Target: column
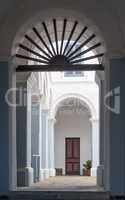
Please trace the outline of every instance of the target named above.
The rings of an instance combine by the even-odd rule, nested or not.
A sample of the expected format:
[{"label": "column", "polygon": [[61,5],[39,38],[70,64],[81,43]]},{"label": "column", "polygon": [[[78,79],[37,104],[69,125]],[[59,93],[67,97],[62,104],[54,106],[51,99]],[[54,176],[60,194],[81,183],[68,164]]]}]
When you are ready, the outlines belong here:
[{"label": "column", "polygon": [[[15,89],[13,92],[13,88],[17,89],[16,88],[16,75],[15,66],[11,62],[10,60],[9,67],[9,89],[7,93],[6,94],[7,99],[9,99],[11,104],[8,104],[7,102],[9,109],[9,190],[11,191],[16,189],[17,185],[17,160],[16,143],[16,106],[15,108],[16,100],[16,94]],[[6,178],[5,179],[6,181]]]},{"label": "column", "polygon": [[27,119],[27,113],[26,104],[24,107],[24,96],[26,93],[26,85],[28,84],[21,82],[17,83],[16,87],[17,85],[16,101],[17,105],[18,105],[16,109],[16,127],[17,141],[16,145],[17,151],[17,186],[25,186],[25,176],[26,158],[26,137]]},{"label": "column", "polygon": [[[1,60],[0,65],[0,86],[1,84],[0,91],[0,114],[0,146],[1,158],[0,167],[0,177],[1,181],[0,186],[0,195],[7,195],[9,190],[9,127],[9,109],[8,105],[5,101],[5,95],[9,87],[9,73],[8,62],[2,62]],[[12,171],[11,172],[12,174]],[[12,179],[11,180],[12,182]]]},{"label": "column", "polygon": [[125,58],[119,58],[115,59],[115,58],[110,60],[110,67],[109,65],[110,74],[109,72],[110,80],[109,78],[110,83],[109,87],[109,91],[106,97],[109,99],[109,105],[106,104],[107,109],[109,113],[109,119],[110,123],[109,130],[109,154],[110,156],[108,165],[109,171],[110,183],[110,187],[111,195],[114,196],[125,196]]},{"label": "column", "polygon": [[55,167],[54,152],[54,127],[56,120],[53,118],[49,118],[49,124],[48,122],[49,128],[49,166],[50,170],[49,168],[50,174],[51,178],[53,176],[55,176]]},{"label": "column", "polygon": [[32,126],[31,135],[31,142],[32,146],[31,150],[32,154],[32,165],[34,172],[34,182],[38,182],[39,181],[39,177],[40,163],[40,152],[39,148],[40,144],[39,145],[40,137],[40,118],[39,120],[40,116],[40,108],[39,101],[35,101],[35,103],[32,99],[32,118],[31,122],[32,122],[31,128]]},{"label": "column", "polygon": [[33,168],[31,166],[31,104],[32,106],[31,99],[31,93],[30,84],[29,86],[27,82],[27,122],[26,137],[26,161],[25,176],[25,185],[28,186],[32,185],[33,183]]},{"label": "column", "polygon": [[102,187],[103,185],[104,187],[104,180],[103,182],[104,176],[104,72],[102,72],[98,71],[97,73],[96,71],[96,83],[98,84],[99,90],[99,165],[97,169],[97,185]]},{"label": "column", "polygon": [[91,176],[97,176],[97,168],[99,164],[99,121],[96,119],[91,119],[92,129],[92,165],[91,172]]},{"label": "column", "polygon": [[48,110],[42,110],[41,118],[42,124],[42,134],[41,141],[42,139],[41,146],[41,165],[40,174],[41,180],[43,180],[49,178],[49,153],[48,148],[49,150],[48,135],[48,118],[49,114]]},{"label": "column", "polygon": [[100,104],[99,102],[100,106],[100,116],[99,123],[100,121],[99,126],[99,165],[97,171],[97,185],[103,187],[104,185],[104,82],[105,81],[101,80],[100,79],[99,90],[100,96],[99,94]]},{"label": "column", "polygon": [[17,106],[17,112],[16,110],[17,116],[17,128],[16,126],[17,132],[17,185],[20,186],[28,186],[32,185],[33,181],[33,170],[31,167],[31,92],[28,86],[27,87],[27,82],[23,82],[17,84],[19,90],[18,91],[17,99],[17,103],[21,101],[21,104]]},{"label": "column", "polygon": [[103,166],[104,164],[104,80],[100,80],[100,128],[99,126],[100,134],[100,165]]},{"label": "column", "polygon": [[44,180],[44,171],[43,167],[44,167],[43,162],[44,158],[43,160],[43,154],[42,156],[43,152],[42,154],[43,150],[43,143],[42,145],[43,141],[42,143],[43,138],[42,127],[42,106],[40,103],[39,116],[39,148],[40,162],[40,167],[39,176],[39,180],[42,181]]}]

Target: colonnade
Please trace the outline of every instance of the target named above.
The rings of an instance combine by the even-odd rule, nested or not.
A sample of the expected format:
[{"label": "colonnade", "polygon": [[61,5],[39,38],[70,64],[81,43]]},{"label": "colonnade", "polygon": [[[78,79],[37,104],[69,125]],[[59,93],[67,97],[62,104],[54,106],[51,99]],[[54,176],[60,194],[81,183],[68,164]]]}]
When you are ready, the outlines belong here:
[{"label": "colonnade", "polygon": [[21,101],[22,104],[19,107],[18,105],[16,110],[17,122],[17,127],[16,125],[17,133],[17,186],[31,186],[34,182],[41,181],[50,177],[51,176],[55,176],[54,157],[54,126],[55,120],[50,115],[49,109],[44,109],[44,108],[41,102],[40,96],[38,91],[35,91],[35,97],[34,94],[34,85],[33,81],[29,79],[30,80],[17,83],[17,87],[19,94],[17,92],[17,104],[20,97],[20,90],[22,91],[21,96],[23,93],[23,102]]}]

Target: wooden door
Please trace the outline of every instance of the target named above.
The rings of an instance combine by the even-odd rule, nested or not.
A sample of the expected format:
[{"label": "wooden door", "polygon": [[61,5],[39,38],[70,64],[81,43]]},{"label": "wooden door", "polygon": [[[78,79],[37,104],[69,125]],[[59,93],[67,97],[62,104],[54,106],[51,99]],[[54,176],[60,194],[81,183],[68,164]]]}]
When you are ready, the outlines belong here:
[{"label": "wooden door", "polygon": [[80,175],[80,138],[66,138],[65,142],[66,144],[66,159],[65,163],[66,169],[66,175]]}]

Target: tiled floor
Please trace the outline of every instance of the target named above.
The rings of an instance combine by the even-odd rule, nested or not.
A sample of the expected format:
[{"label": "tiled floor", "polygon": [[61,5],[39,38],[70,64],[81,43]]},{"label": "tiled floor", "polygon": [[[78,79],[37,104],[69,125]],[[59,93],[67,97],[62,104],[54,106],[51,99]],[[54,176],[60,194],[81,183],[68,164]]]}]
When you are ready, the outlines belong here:
[{"label": "tiled floor", "polygon": [[28,189],[28,190],[43,191],[74,191],[102,191],[102,188],[97,187],[96,184],[96,178],[92,177],[76,176],[55,176],[57,177],[52,177],[48,179],[41,182],[35,184],[29,188]]}]

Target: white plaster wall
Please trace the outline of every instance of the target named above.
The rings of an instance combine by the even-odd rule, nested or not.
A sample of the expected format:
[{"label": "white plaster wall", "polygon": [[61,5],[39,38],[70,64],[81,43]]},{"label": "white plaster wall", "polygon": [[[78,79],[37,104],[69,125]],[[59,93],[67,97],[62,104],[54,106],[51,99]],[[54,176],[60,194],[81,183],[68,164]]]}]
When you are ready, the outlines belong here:
[{"label": "white plaster wall", "polygon": [[63,168],[63,174],[65,174],[65,138],[68,137],[80,137],[80,172],[81,176],[82,174],[83,163],[87,160],[91,160],[91,123],[89,120],[88,116],[74,113],[76,114],[69,115],[67,114],[63,114],[56,117],[55,132],[55,168]]}]

